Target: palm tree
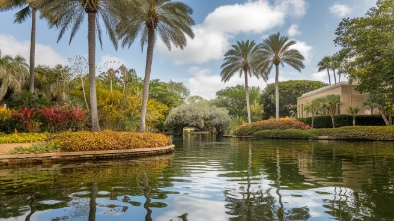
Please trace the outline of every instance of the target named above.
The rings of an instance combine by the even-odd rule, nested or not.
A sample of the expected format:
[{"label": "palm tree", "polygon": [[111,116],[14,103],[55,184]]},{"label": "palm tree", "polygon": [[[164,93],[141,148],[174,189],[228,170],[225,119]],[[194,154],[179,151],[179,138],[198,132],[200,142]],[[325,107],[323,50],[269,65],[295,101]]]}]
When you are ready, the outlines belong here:
[{"label": "palm tree", "polygon": [[102,30],[100,26],[99,20],[101,16],[106,28],[108,34],[116,49],[117,49],[117,39],[114,29],[121,16],[127,13],[133,13],[133,8],[126,5],[124,1],[112,0],[70,0],[66,1],[46,0],[36,0],[39,4],[40,8],[42,12],[42,16],[47,18],[49,23],[50,28],[55,27],[60,29],[58,37],[58,41],[60,40],[67,29],[71,27],[71,32],[69,42],[70,44],[82,23],[86,13],[88,16],[88,52],[89,74],[90,102],[92,127],[91,129],[93,132],[100,131],[97,107],[95,61],[96,39],[96,30],[101,47],[102,45]]},{"label": "palm tree", "polygon": [[261,54],[263,60],[267,61],[268,65],[268,74],[274,65],[276,70],[275,81],[275,86],[276,108],[276,121],[279,121],[279,88],[278,84],[279,74],[279,65],[285,63],[289,65],[300,72],[304,65],[302,61],[304,60],[304,56],[296,49],[291,49],[291,45],[292,46],[296,44],[296,40],[288,40],[288,36],[281,36],[279,32],[271,35],[266,39],[264,40],[262,44],[259,45]]},{"label": "palm tree", "polygon": [[331,86],[331,82],[330,71],[329,71],[331,68],[331,57],[329,56],[325,56],[325,58],[324,56],[320,62],[318,62],[318,70],[319,72],[325,70],[327,70],[328,77],[329,83]]},{"label": "palm tree", "polygon": [[0,101],[2,101],[7,92],[10,87],[15,92],[20,91],[23,85],[28,74],[28,65],[23,57],[19,56],[12,57],[8,55],[3,56],[0,50],[0,80],[1,84],[0,89]]},{"label": "palm tree", "polygon": [[141,113],[140,124],[138,131],[142,132],[145,131],[145,122],[147,107],[151,69],[153,57],[153,52],[157,34],[158,35],[170,51],[172,43],[176,47],[183,49],[187,45],[187,40],[185,34],[191,38],[194,38],[194,33],[190,26],[194,25],[194,21],[191,17],[192,9],[184,3],[178,2],[172,2],[169,0],[142,0],[140,1],[130,1],[138,10],[134,12],[127,12],[128,19],[121,20],[117,28],[118,33],[120,38],[123,38],[122,43],[123,48],[127,44],[129,48],[139,34],[141,37],[141,44],[142,50],[145,44],[147,44],[147,50],[143,93]]},{"label": "palm tree", "polygon": [[328,95],[324,97],[324,102],[326,105],[327,110],[329,114],[331,117],[333,128],[335,128],[335,126],[334,115],[336,114],[339,107],[339,105],[340,105],[344,104],[340,101],[340,96],[338,95]]},{"label": "palm tree", "polygon": [[224,63],[221,66],[221,80],[225,82],[229,81],[235,73],[239,73],[240,77],[244,74],[245,82],[245,89],[248,119],[248,123],[251,123],[251,118],[249,98],[248,81],[248,74],[251,78],[252,75],[258,77],[263,76],[264,80],[267,80],[267,76],[261,73],[261,69],[257,68],[257,58],[258,60],[257,52],[258,48],[255,42],[247,40],[248,41],[237,41],[237,45],[232,45],[231,49],[225,53]]},{"label": "palm tree", "polygon": [[35,57],[35,49],[36,27],[36,18],[37,8],[33,6],[33,4],[28,1],[24,0],[5,0],[0,6],[0,12],[5,11],[11,10],[15,8],[18,8],[23,7],[20,11],[15,14],[15,18],[14,23],[21,23],[25,22],[28,17],[31,16],[32,22],[31,33],[30,50],[29,81],[29,89],[30,93],[34,93],[34,79]]}]

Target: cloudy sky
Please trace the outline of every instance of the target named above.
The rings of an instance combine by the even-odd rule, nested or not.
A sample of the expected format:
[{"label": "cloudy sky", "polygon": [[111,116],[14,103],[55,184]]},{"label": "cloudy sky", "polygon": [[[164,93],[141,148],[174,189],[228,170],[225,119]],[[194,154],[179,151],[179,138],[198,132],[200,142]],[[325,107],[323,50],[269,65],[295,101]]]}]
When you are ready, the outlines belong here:
[{"label": "cloudy sky", "polygon": [[[258,44],[269,35],[278,32],[297,41],[296,47],[305,57],[305,69],[300,73],[286,66],[280,70],[280,81],[293,80],[316,80],[328,82],[327,72],[317,72],[317,64],[324,56],[333,54],[340,49],[334,46],[335,30],[342,19],[348,17],[359,17],[364,15],[368,9],[376,5],[376,0],[180,0],[194,9],[192,16],[195,21],[194,31],[195,39],[189,39],[187,47],[183,50],[173,48],[170,52],[159,40],[155,46],[151,79],[159,79],[166,82],[170,80],[184,83],[190,90],[192,95],[199,95],[208,99],[214,98],[217,91],[226,87],[244,83],[244,79],[236,75],[227,83],[220,82],[220,67],[223,62],[224,54],[236,41],[249,40],[255,40]],[[62,39],[57,43],[58,29],[49,29],[45,20],[39,20],[37,24],[36,49],[36,63],[51,66],[58,64],[68,65],[68,59],[77,55],[87,56],[87,20],[81,27],[72,43],[68,44],[70,33],[66,33]],[[14,16],[17,10],[0,13],[0,49],[3,54],[14,55],[21,55],[28,59],[31,24],[29,20],[22,24],[13,24]],[[104,40],[102,51],[98,44],[96,57],[97,63],[102,64],[108,61],[115,61],[120,64],[124,64],[129,68],[134,68],[140,77],[144,76],[146,48],[142,52],[138,39],[131,48],[120,48],[117,52],[107,36],[103,36]],[[267,83],[262,80],[252,79],[250,85],[264,89]],[[269,75],[268,83],[274,82],[274,72]]]}]

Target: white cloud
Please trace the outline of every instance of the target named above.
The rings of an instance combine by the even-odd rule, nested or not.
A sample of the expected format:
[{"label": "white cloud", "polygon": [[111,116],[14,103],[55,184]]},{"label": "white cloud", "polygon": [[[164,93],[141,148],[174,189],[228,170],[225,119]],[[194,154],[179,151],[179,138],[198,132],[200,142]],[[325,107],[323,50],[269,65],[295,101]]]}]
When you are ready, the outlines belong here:
[{"label": "white cloud", "polygon": [[328,76],[326,71],[321,71],[323,72],[318,72],[311,74],[312,80],[314,80],[328,83]]},{"label": "white cloud", "polygon": [[209,13],[202,24],[193,27],[195,35],[194,39],[188,39],[186,48],[182,50],[174,47],[170,53],[162,42],[158,40],[158,51],[162,56],[171,58],[175,64],[193,63],[198,64],[217,59],[222,59],[224,54],[231,45],[230,40],[240,33],[247,34],[262,34],[267,31],[284,24],[286,17],[292,17],[303,16],[306,11],[306,5],[305,0],[282,0],[278,1],[274,4],[267,0],[258,0],[254,1],[248,1],[243,4],[226,5],[216,8],[213,12]]},{"label": "white cloud", "polygon": [[[190,89],[191,95],[198,95],[203,97],[206,99],[211,99],[215,97],[217,91],[221,90],[227,87],[239,85],[244,85],[244,77],[239,77],[239,74],[237,73],[227,82],[225,83],[221,81],[220,74],[212,75],[210,69],[205,69],[198,67],[192,67],[187,71],[193,75],[193,77],[189,78],[186,83],[185,82],[186,87]],[[267,83],[260,79],[254,77],[248,79],[249,86],[257,86],[261,89],[265,88]]]},{"label": "white cloud", "polygon": [[302,33],[302,32],[298,30],[298,25],[294,24],[292,24],[288,30],[287,32],[289,37],[293,37],[299,35],[303,34]]},{"label": "white cloud", "polygon": [[329,8],[330,12],[336,16],[336,17],[340,18],[344,17],[348,15],[352,12],[352,9],[350,8],[346,5],[339,4],[335,4],[333,5]]},{"label": "white cloud", "polygon": [[297,43],[295,45],[291,46],[291,48],[296,49],[303,55],[305,59],[305,63],[310,63],[312,58],[312,46],[306,44],[305,42],[301,41],[297,41]]},{"label": "white cloud", "polygon": [[[9,55],[14,56],[19,55],[25,58],[28,64],[29,63],[30,51],[30,41],[25,41],[21,42],[14,38],[13,36],[0,34],[0,49],[4,55]],[[35,58],[35,65],[47,65],[53,67],[58,64],[67,65],[67,60],[60,55],[49,46],[36,43]]]}]

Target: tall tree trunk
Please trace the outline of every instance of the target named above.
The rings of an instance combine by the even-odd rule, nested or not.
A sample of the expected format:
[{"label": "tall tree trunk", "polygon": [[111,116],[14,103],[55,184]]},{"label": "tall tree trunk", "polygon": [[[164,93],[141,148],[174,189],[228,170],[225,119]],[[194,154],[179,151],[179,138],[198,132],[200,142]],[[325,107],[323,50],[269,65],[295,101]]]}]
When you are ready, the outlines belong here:
[{"label": "tall tree trunk", "polygon": [[32,93],[34,92],[34,77],[35,59],[35,47],[36,29],[36,14],[37,10],[36,8],[32,8],[32,23],[31,32],[30,51],[30,56],[29,79],[29,92]]},{"label": "tall tree trunk", "polygon": [[138,131],[141,132],[145,132],[146,128],[145,127],[146,115],[147,109],[147,105],[149,94],[149,85],[150,79],[151,69],[153,58],[153,52],[155,41],[155,31],[153,27],[150,27],[148,31],[148,44],[146,62],[145,73],[144,84],[144,88],[142,102],[141,116],[140,121],[140,125]]},{"label": "tall tree trunk", "polygon": [[88,14],[88,45],[89,51],[88,55],[89,69],[89,84],[90,90],[91,120],[92,126],[91,130],[92,132],[96,132],[100,131],[97,106],[96,86],[95,67],[95,50],[96,46],[95,31],[95,21],[96,13],[90,12]]},{"label": "tall tree trunk", "polygon": [[275,64],[276,71],[275,82],[275,91],[276,107],[276,121],[279,121],[279,87],[278,82],[279,84],[278,80],[279,76],[279,64]]},{"label": "tall tree trunk", "polygon": [[247,73],[248,75],[247,71],[244,71],[245,79],[245,87],[246,97],[247,111],[248,119],[248,123],[251,123],[250,108],[249,96],[248,85],[248,77]]},{"label": "tall tree trunk", "polygon": [[327,68],[328,79],[329,81],[329,85],[331,85],[331,79],[330,75],[329,68]]},{"label": "tall tree trunk", "polygon": [[333,73],[335,85],[337,83],[336,76],[335,68],[334,70],[333,68]]}]

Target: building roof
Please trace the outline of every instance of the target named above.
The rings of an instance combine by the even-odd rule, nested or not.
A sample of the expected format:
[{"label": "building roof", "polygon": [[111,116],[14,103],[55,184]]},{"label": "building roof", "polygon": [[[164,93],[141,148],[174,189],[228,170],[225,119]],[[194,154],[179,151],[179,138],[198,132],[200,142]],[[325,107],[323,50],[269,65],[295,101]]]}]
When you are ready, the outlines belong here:
[{"label": "building roof", "polygon": [[302,94],[300,98],[299,96],[297,99],[306,97],[321,93],[322,92],[330,90],[334,88],[345,86],[354,85],[352,86],[356,86],[359,84],[350,84],[347,82],[346,82],[342,81],[344,82],[339,82],[335,84],[326,86],[309,92]]}]

